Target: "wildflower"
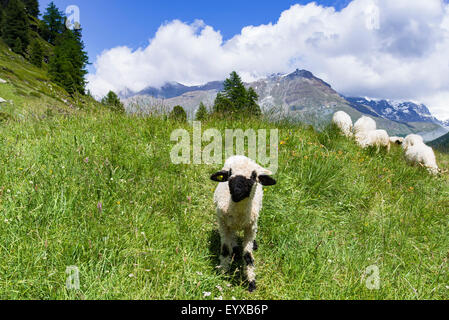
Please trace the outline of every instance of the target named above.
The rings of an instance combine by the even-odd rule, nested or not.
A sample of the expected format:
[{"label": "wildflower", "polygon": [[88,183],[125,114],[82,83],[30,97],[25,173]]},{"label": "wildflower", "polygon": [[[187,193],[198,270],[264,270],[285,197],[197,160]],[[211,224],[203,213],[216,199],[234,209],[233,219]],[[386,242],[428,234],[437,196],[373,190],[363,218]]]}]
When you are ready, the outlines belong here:
[{"label": "wildflower", "polygon": [[281,141],[280,143],[281,145],[285,145],[287,143],[285,141]]},{"label": "wildflower", "polygon": [[223,288],[221,286],[217,285],[216,287],[221,293],[223,290]]},{"label": "wildflower", "polygon": [[135,275],[131,273],[132,274],[129,274],[130,279],[131,278],[135,277]]},{"label": "wildflower", "polygon": [[87,156],[84,160],[84,161],[86,164],[89,163],[89,159]]},{"label": "wildflower", "polygon": [[122,203],[119,201],[117,201],[117,205],[120,205]]},{"label": "wildflower", "polygon": [[206,297],[207,297],[211,296],[211,292],[203,292],[203,296]]}]

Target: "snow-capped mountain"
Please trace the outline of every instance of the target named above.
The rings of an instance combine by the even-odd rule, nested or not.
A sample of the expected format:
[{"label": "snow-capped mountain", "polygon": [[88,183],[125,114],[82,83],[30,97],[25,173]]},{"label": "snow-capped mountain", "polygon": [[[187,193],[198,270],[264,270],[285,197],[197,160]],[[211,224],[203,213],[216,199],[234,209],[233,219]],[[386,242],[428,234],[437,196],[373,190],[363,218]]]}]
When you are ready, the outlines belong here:
[{"label": "snow-capped mountain", "polygon": [[[363,115],[369,115],[375,119],[379,128],[387,130],[390,135],[400,135],[404,136],[411,133],[417,133],[423,135],[426,141],[435,139],[445,134],[449,129],[443,128],[443,123],[434,117],[425,105],[411,102],[398,102],[387,100],[377,100],[365,98],[344,97],[334,90],[330,84],[315,76],[308,70],[297,70],[288,74],[275,74],[244,85],[254,89],[259,95],[259,104],[266,114],[275,119],[284,118],[313,125],[317,128],[327,125],[335,112],[341,110],[346,112],[352,117],[354,121]],[[223,87],[223,81],[216,81],[198,86],[186,86],[175,82],[167,83],[160,88],[149,87],[137,93],[126,91],[120,95],[124,101],[128,112],[150,113],[156,110],[169,111],[176,105],[181,105],[186,111],[189,118],[193,118],[198,107],[201,102],[210,107],[213,105],[216,95]]]},{"label": "snow-capped mountain", "polygon": [[371,112],[379,116],[390,120],[402,122],[430,122],[442,125],[444,124],[432,115],[428,108],[423,104],[418,104],[413,102],[405,101],[381,100],[356,97],[346,97],[346,100],[350,102],[353,107],[357,109],[364,107],[368,108]]},{"label": "snow-capped mountain", "polygon": [[188,92],[199,91],[208,91],[210,90],[221,91],[223,87],[223,81],[213,81],[215,82],[210,82],[204,85],[196,86],[186,86],[177,82],[169,82],[165,84],[160,88],[148,87],[138,92],[134,92],[128,89],[123,90],[118,94],[122,99],[126,99],[135,96],[151,96],[158,99],[168,99],[178,97]]}]

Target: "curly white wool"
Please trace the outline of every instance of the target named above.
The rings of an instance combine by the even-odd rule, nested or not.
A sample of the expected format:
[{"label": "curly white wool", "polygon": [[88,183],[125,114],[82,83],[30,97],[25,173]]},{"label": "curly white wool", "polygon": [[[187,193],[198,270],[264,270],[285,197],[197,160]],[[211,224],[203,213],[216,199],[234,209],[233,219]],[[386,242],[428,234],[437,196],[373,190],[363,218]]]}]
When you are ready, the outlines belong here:
[{"label": "curly white wool", "polygon": [[[237,231],[244,231],[243,246],[243,250],[245,265],[245,272],[250,284],[250,291],[255,290],[255,270],[253,253],[257,232],[259,213],[262,207],[263,193],[263,183],[259,180],[272,174],[270,171],[262,167],[250,159],[244,156],[233,156],[226,161],[222,171],[223,173],[230,172],[230,176],[224,180],[230,180],[238,176],[242,176],[247,179],[256,177],[249,196],[240,202],[234,202],[230,190],[228,181],[221,182],[216,189],[214,196],[222,248],[222,253],[220,257],[221,266],[222,270],[226,272],[229,270],[232,258],[230,252],[238,247],[237,240]],[[269,177],[274,182],[269,185],[276,184],[275,180]]]},{"label": "curly white wool", "polygon": [[357,134],[369,132],[367,131],[373,131],[377,129],[377,126],[375,121],[371,118],[366,116],[362,116],[359,120],[358,119],[354,125],[354,133],[357,137]]},{"label": "curly white wool", "polygon": [[407,150],[409,147],[420,144],[424,144],[424,141],[422,136],[415,134],[410,134],[405,138],[403,143],[402,146],[404,150]]},{"label": "curly white wool", "polygon": [[390,139],[387,132],[384,130],[372,130],[374,131],[363,132],[358,134],[356,138],[357,141],[362,148],[372,147],[376,147],[379,152],[380,148],[385,147],[389,153],[390,149]]},{"label": "curly white wool", "polygon": [[333,123],[340,129],[345,136],[350,137],[354,134],[352,134],[353,125],[351,117],[345,112],[343,111],[338,111],[333,115],[332,122]]},{"label": "curly white wool", "polygon": [[435,154],[432,148],[428,146],[423,143],[417,143],[412,146],[408,147],[405,153],[406,160],[410,163],[415,165],[419,164],[427,168],[430,173],[435,175],[438,174],[439,170],[436,160]]}]

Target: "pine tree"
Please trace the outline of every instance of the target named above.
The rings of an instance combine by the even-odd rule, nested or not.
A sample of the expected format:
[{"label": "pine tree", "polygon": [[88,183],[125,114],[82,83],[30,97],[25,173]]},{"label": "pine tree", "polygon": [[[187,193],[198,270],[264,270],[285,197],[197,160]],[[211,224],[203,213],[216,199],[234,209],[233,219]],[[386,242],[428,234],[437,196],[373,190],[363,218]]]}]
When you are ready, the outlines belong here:
[{"label": "pine tree", "polygon": [[224,114],[231,114],[260,116],[261,112],[260,108],[257,104],[258,96],[256,92],[252,88],[246,89],[239,75],[235,71],[231,73],[229,78],[224,81],[224,90],[217,95],[214,105],[214,112]]},{"label": "pine tree", "polygon": [[124,113],[125,111],[124,105],[123,104],[118,97],[113,91],[109,91],[108,93],[101,101],[102,104],[109,107],[112,110],[116,112]]},{"label": "pine tree", "polygon": [[196,120],[198,121],[202,121],[207,119],[208,113],[206,106],[201,102],[197,111],[196,116]]},{"label": "pine tree", "polygon": [[0,5],[0,37],[2,36],[2,32],[4,19],[4,10],[1,4]]},{"label": "pine tree", "polygon": [[67,28],[57,39],[53,57],[51,57],[49,64],[49,74],[51,79],[65,88],[68,93],[72,94],[76,93],[85,94],[85,88],[86,84],[85,75],[87,74],[86,67],[88,63],[88,58],[87,54],[84,50],[84,45],[81,38],[81,29],[72,31]]},{"label": "pine tree", "polygon": [[187,114],[183,108],[181,106],[177,105],[178,106],[175,106],[169,116],[169,118],[175,121],[184,122],[188,121],[187,120]]},{"label": "pine tree", "polygon": [[29,44],[29,24],[27,15],[24,7],[21,1],[17,0],[10,0],[8,4],[5,9],[4,20],[3,18],[2,35],[3,39],[7,45],[17,53],[22,54]]},{"label": "pine tree", "polygon": [[39,5],[38,0],[22,0],[23,4],[24,3],[26,10],[27,13],[32,16],[37,18],[39,14]]},{"label": "pine tree", "polygon": [[17,37],[14,43],[12,48],[13,52],[18,53],[16,54],[21,54],[23,51],[23,45],[21,39],[18,37]]},{"label": "pine tree", "polygon": [[63,12],[62,14],[52,1],[48,6],[43,16],[43,24],[41,28],[41,35],[45,40],[51,44],[55,45],[57,37],[64,32],[65,28],[65,18]]},{"label": "pine tree", "polygon": [[256,116],[260,116],[262,113],[260,107],[257,103],[259,97],[258,95],[252,87],[250,87],[247,91],[247,113],[250,115]]},{"label": "pine tree", "polygon": [[40,68],[42,67],[43,53],[42,47],[37,39],[36,39],[31,43],[30,52],[30,62],[34,65]]}]

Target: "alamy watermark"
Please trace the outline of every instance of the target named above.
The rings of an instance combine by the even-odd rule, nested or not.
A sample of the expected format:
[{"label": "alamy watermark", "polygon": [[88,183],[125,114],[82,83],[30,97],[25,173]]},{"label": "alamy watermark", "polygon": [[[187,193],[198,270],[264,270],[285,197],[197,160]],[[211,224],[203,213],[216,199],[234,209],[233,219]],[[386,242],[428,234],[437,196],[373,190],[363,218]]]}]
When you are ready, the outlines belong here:
[{"label": "alamy watermark", "polygon": [[66,8],[65,12],[66,16],[66,28],[70,30],[78,30],[81,28],[80,17],[80,10],[78,6],[74,5],[71,5]]},{"label": "alamy watermark", "polygon": [[[278,129],[273,129],[269,130],[269,142],[267,141],[268,137],[268,133],[266,129],[260,129],[256,132],[253,128],[245,131],[241,129],[226,129],[224,136],[225,147],[223,152],[223,138],[222,134],[218,129],[212,128],[202,132],[201,122],[193,121],[193,140],[188,131],[184,129],[178,129],[173,131],[170,138],[172,142],[178,142],[172,149],[170,155],[172,163],[177,164],[214,164],[219,165],[223,164],[223,154],[226,159],[234,155],[245,155],[245,145],[247,145],[247,156],[275,174],[278,169],[278,152],[279,134]],[[267,154],[267,143],[269,146],[269,154]],[[208,143],[203,149],[203,143]]]},{"label": "alamy watermark", "polygon": [[366,288],[370,290],[379,290],[380,288],[380,272],[379,267],[375,265],[372,265],[367,267],[363,276],[364,279],[366,276],[365,282]]},{"label": "alamy watermark", "polygon": [[79,272],[79,268],[76,266],[68,266],[66,269],[66,273],[68,276],[66,280],[66,288],[69,290],[79,290],[80,288]]},{"label": "alamy watermark", "polygon": [[375,4],[374,3],[367,6],[364,11],[366,17],[365,24],[366,28],[369,30],[379,30],[380,28],[380,11],[379,7]]}]

